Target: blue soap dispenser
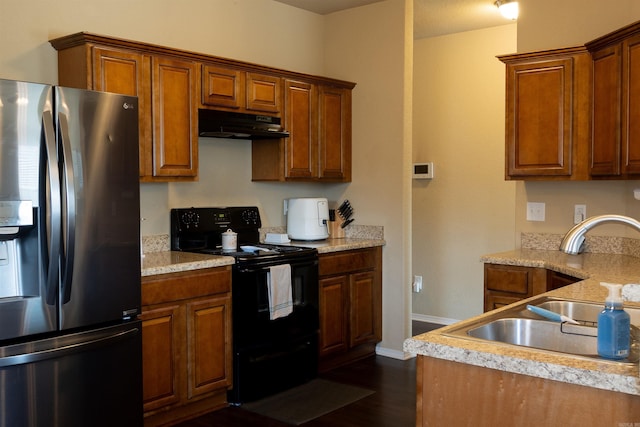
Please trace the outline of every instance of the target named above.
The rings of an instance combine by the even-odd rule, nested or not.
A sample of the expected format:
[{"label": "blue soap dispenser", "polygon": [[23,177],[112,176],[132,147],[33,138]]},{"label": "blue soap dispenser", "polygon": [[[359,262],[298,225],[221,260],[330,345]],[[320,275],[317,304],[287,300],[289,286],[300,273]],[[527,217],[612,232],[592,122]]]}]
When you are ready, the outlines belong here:
[{"label": "blue soap dispenser", "polygon": [[597,332],[597,350],[600,357],[611,359],[623,359],[629,357],[630,343],[630,317],[628,313],[624,311],[621,293],[622,284],[601,283],[601,285],[608,288],[609,294],[605,301],[605,309],[598,315]]}]

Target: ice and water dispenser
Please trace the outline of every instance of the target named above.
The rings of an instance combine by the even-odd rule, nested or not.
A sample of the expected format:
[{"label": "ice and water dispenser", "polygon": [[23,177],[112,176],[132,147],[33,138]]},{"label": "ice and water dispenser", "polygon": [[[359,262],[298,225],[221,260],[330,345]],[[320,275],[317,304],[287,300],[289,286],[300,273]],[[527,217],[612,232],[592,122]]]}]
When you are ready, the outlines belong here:
[{"label": "ice and water dispenser", "polygon": [[34,215],[32,201],[0,201],[0,279],[0,298],[33,296],[37,294],[38,274],[38,245],[37,230],[34,226]]}]

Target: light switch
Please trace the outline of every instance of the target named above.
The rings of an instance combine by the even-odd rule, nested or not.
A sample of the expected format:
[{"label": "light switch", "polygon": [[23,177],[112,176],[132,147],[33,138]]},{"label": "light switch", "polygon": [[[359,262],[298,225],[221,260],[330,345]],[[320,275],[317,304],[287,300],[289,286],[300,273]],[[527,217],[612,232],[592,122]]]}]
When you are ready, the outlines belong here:
[{"label": "light switch", "polygon": [[529,221],[545,221],[545,203],[535,202],[528,202],[527,204],[526,219]]}]

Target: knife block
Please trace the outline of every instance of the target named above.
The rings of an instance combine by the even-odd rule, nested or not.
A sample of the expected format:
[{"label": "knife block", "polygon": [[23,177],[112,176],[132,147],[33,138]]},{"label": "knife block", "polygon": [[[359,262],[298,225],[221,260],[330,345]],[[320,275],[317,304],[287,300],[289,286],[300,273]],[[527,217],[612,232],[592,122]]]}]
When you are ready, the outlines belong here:
[{"label": "knife block", "polygon": [[340,222],[336,221],[328,221],[329,231],[330,238],[345,238],[345,233],[344,229],[340,227]]}]

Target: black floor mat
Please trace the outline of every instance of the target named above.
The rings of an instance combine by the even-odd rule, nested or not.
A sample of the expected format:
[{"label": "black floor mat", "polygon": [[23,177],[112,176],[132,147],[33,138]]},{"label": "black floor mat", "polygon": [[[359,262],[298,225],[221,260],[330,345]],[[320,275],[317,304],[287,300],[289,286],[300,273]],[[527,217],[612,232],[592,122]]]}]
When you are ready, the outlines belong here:
[{"label": "black floor mat", "polygon": [[257,401],[243,404],[241,408],[293,425],[299,425],[333,411],[354,402],[374,393],[374,391],[362,388],[321,379],[315,379],[305,384]]}]

